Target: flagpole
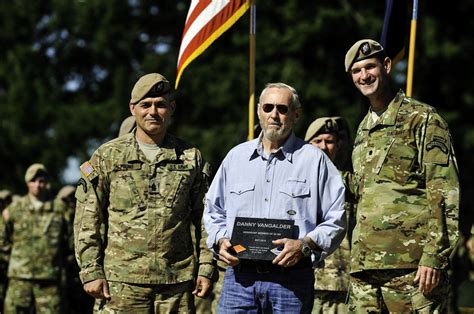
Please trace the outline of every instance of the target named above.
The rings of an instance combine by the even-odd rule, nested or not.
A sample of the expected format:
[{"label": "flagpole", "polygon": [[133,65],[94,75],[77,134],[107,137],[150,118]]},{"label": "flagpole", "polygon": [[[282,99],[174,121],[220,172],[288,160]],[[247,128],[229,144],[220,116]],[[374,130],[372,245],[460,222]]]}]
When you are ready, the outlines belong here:
[{"label": "flagpole", "polygon": [[256,24],[256,0],[250,0],[250,23],[249,44],[250,48],[249,67],[249,106],[248,135],[248,140],[254,139],[254,128],[255,120],[254,116],[255,112],[255,46]]},{"label": "flagpole", "polygon": [[412,16],[410,33],[409,54],[408,60],[407,81],[407,85],[406,89],[407,93],[407,96],[412,96],[413,79],[414,65],[415,50],[416,34],[417,18],[418,10],[418,0],[413,0],[413,9]]}]

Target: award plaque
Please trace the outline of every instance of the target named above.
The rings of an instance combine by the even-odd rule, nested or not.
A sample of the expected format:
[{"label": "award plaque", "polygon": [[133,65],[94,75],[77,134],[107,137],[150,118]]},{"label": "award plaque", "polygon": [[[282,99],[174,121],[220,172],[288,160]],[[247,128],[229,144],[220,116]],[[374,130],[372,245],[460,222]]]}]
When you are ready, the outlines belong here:
[{"label": "award plaque", "polygon": [[294,225],[294,220],[267,219],[236,217],[232,233],[231,242],[236,255],[240,259],[263,260],[273,260],[279,253],[281,251],[279,247],[272,244],[273,240],[284,238],[292,238]]}]

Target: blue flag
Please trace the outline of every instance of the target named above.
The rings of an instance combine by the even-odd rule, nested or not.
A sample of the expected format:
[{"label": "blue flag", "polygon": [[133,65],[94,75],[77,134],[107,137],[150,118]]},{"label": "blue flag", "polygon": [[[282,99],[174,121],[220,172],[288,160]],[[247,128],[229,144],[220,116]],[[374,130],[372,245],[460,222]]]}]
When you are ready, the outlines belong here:
[{"label": "blue flag", "polygon": [[392,59],[393,65],[405,57],[405,51],[408,44],[409,35],[410,13],[411,11],[410,0],[386,0],[384,21],[381,38],[380,42],[385,49],[388,56]]}]

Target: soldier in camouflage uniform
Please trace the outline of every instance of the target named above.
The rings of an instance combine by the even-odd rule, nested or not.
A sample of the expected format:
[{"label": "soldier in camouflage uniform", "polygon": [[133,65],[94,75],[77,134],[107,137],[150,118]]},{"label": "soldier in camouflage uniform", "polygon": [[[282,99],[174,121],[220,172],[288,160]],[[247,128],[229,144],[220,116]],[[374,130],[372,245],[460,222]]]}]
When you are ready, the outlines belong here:
[{"label": "soldier in camouflage uniform", "polygon": [[[312,313],[347,313],[346,300],[349,282],[350,240],[351,231],[354,225],[354,202],[348,189],[346,187],[346,200],[345,205],[346,215],[348,222],[348,231],[344,239],[338,249],[324,260],[324,266],[315,269],[315,298]],[[344,179],[349,179],[351,175],[350,157],[346,152],[350,146],[350,135],[347,123],[342,117],[321,117],[312,122],[308,128],[305,136],[305,140],[314,146],[319,148],[325,152],[335,164]]]},{"label": "soldier in camouflage uniform", "polygon": [[10,251],[10,246],[6,240],[6,226],[5,221],[3,217],[3,210],[11,203],[12,199],[12,193],[7,190],[0,190],[0,310],[3,309],[4,301],[7,285],[7,275],[6,277],[7,270]]},{"label": "soldier in camouflage uniform", "polygon": [[65,266],[63,270],[61,283],[65,293],[64,298],[65,309],[69,314],[82,313],[91,313],[95,300],[84,291],[79,276],[79,272],[80,270],[74,255],[74,247],[73,228],[76,204],[75,193],[77,187],[70,185],[65,185],[57,193],[56,198],[64,204],[65,208],[65,215],[68,237],[68,249]]},{"label": "soldier in camouflage uniform", "polygon": [[[81,165],[82,177],[78,183],[76,195],[77,205],[74,226],[76,256],[81,269],[80,276],[87,293],[100,300],[99,310],[105,312],[149,313],[194,312],[193,294],[204,298],[211,288],[211,279],[214,270],[212,263],[212,253],[206,249],[204,231],[201,224],[204,195],[208,187],[209,168],[202,158],[199,150],[168,134],[167,130],[175,105],[170,99],[171,90],[169,82],[161,74],[153,73],[141,77],[133,88],[129,107],[136,120],[136,130],[100,146],[88,162]],[[194,247],[190,232],[191,222],[196,228],[196,246]],[[197,266],[194,249],[198,260]]]},{"label": "soldier in camouflage uniform", "polygon": [[445,312],[448,286],[446,270],[449,266],[449,257],[459,238],[458,224],[459,192],[458,170],[448,126],[433,107],[406,96],[403,91],[395,89],[389,77],[392,64],[379,43],[369,39],[357,41],[348,51],[345,60],[345,67],[357,89],[370,100],[370,110],[360,124],[356,135],[352,157],[358,200],[356,222],[352,240],[349,311],[380,312],[387,309],[392,312]]},{"label": "soldier in camouflage uniform", "polygon": [[64,216],[64,207],[62,203],[51,198],[48,189],[46,168],[41,164],[33,164],[28,168],[25,177],[28,189],[28,194],[12,202],[5,210],[5,215],[8,229],[7,237],[11,244],[11,253],[7,275],[9,280],[4,310],[5,313],[28,313],[33,310],[37,313],[61,313],[61,305],[60,275],[64,262],[66,246],[66,226]]}]

